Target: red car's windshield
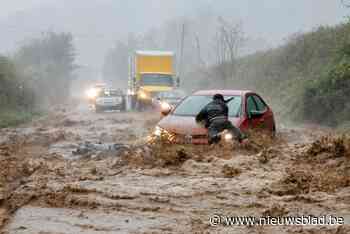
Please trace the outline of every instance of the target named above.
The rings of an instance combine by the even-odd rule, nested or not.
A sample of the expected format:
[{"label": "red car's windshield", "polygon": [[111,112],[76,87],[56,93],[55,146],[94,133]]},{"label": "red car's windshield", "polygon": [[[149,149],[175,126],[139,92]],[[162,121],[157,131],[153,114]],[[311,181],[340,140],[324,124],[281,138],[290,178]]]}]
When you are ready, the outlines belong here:
[{"label": "red car's windshield", "polygon": [[[211,101],[212,101],[212,96],[205,96],[193,95],[195,96],[190,96],[188,97],[174,110],[173,115],[188,116],[196,116],[201,110],[201,109]],[[241,100],[242,102],[241,96],[225,96],[226,100],[232,97],[234,97],[234,99],[232,100],[227,104],[229,108],[229,116],[232,117],[239,117],[241,112]]]}]

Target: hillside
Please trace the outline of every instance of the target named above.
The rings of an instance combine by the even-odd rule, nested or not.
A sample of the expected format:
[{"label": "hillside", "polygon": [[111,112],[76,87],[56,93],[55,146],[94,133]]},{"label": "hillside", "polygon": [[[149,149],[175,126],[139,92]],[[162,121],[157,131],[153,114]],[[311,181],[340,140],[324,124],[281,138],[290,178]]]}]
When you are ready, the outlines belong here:
[{"label": "hillside", "polygon": [[345,125],[349,126],[350,112],[350,23],[348,22],[332,27],[321,27],[311,32],[292,36],[284,46],[264,52],[255,54],[242,58],[239,62],[238,76],[232,81],[232,85],[246,88],[255,89],[261,92],[272,102],[275,109],[282,118],[287,117],[291,120],[296,121],[308,121],[340,128]]}]

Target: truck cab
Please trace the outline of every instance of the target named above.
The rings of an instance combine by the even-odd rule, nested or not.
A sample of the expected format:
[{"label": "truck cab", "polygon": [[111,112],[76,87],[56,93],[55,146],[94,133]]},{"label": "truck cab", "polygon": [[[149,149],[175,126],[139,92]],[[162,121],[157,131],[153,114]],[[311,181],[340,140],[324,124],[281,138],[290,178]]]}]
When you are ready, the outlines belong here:
[{"label": "truck cab", "polygon": [[135,109],[142,110],[152,106],[152,101],[157,93],[162,92],[174,90],[176,83],[174,68],[174,58],[175,56],[173,52],[165,51],[136,51],[133,58],[131,60],[131,66],[130,64],[131,71],[131,75],[129,84],[129,88],[130,92],[133,96],[133,105],[132,105]]}]

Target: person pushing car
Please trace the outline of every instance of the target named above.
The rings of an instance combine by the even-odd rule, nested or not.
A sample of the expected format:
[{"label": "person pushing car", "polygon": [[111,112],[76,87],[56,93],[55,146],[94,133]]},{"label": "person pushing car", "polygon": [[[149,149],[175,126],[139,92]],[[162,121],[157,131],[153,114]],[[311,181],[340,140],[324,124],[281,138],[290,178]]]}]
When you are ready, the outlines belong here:
[{"label": "person pushing car", "polygon": [[228,131],[235,136],[239,143],[246,143],[247,139],[245,135],[241,132],[239,128],[235,127],[228,119],[228,113],[229,109],[227,105],[230,101],[235,98],[231,98],[225,101],[223,94],[215,94],[212,101],[205,106],[196,116],[196,123],[205,123],[205,126],[208,130],[208,135],[209,139],[208,140],[209,144],[218,143],[221,138],[220,133],[225,130],[229,130]]}]

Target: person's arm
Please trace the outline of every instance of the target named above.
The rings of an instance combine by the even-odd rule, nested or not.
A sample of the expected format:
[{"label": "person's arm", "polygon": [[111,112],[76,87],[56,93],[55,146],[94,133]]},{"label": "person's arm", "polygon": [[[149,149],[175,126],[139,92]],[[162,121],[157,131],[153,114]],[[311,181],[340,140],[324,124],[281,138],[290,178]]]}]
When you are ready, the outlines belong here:
[{"label": "person's arm", "polygon": [[205,120],[206,120],[207,116],[207,110],[205,106],[196,116],[195,120],[197,121],[195,122],[201,122]]},{"label": "person's arm", "polygon": [[228,116],[229,109],[228,106],[226,104],[227,103],[223,104],[223,108],[224,114],[227,118]]},{"label": "person's arm", "polygon": [[226,104],[233,100],[235,98],[233,97],[229,98],[229,99],[224,101]]}]

